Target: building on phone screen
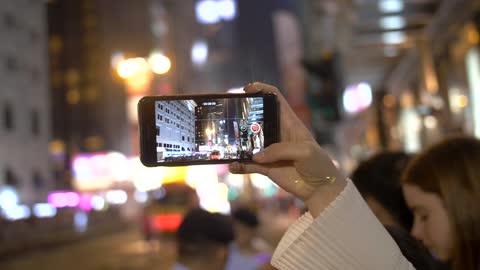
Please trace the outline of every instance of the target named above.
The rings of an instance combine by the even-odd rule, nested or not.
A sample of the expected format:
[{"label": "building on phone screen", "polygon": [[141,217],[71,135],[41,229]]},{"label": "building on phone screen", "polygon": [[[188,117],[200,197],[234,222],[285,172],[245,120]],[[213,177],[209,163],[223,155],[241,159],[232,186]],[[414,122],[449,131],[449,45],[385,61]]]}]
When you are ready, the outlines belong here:
[{"label": "building on phone screen", "polygon": [[156,138],[157,160],[162,160],[170,156],[184,155],[195,151],[195,119],[194,108],[196,107],[196,103],[192,100],[185,101],[175,100],[170,101],[160,101],[155,103],[156,125]]}]

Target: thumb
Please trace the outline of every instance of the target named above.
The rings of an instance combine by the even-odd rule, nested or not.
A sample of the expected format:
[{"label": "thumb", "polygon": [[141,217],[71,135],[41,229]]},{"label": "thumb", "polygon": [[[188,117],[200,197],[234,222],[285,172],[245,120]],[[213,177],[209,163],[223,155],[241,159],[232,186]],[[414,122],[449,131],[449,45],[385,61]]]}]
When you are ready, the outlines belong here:
[{"label": "thumb", "polygon": [[231,173],[238,174],[246,174],[257,173],[261,174],[266,175],[268,176],[269,172],[269,168],[265,166],[260,164],[250,163],[244,163],[234,162],[229,165],[229,170],[230,168]]},{"label": "thumb", "polygon": [[316,146],[311,143],[277,143],[271,145],[255,155],[253,158],[254,161],[258,163],[271,163],[281,161],[298,161],[306,159],[312,156],[314,150]]}]

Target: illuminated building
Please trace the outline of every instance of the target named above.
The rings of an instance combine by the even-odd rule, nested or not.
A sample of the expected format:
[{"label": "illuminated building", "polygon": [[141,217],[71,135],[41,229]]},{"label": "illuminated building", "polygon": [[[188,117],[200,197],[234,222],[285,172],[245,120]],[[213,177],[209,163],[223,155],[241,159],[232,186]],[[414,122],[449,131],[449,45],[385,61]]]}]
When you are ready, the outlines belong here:
[{"label": "illuminated building", "polygon": [[[127,95],[123,81],[119,78],[112,66],[112,59],[119,51],[131,57],[147,56],[151,49],[152,43],[151,33],[148,31],[150,23],[149,17],[135,14],[148,14],[150,1],[144,0],[133,1],[121,0],[70,0],[68,1],[49,1],[46,5],[48,10],[49,67],[52,110],[52,136],[55,142],[63,146],[55,160],[55,171],[58,188],[69,188],[71,184],[71,168],[72,156],[79,153],[113,150],[130,155],[132,142],[129,137],[129,124],[126,111],[127,103]],[[116,12],[111,12],[114,5]]]},{"label": "illuminated building", "polygon": [[263,99],[261,98],[252,98],[248,100],[250,103],[248,107],[248,118],[250,122],[262,122],[263,120]]},{"label": "illuminated building", "polygon": [[[257,123],[260,128],[263,123],[263,103],[262,98],[254,98],[242,99],[231,99],[209,100],[204,101],[195,108],[195,113],[197,121],[195,128],[196,143],[199,148],[208,146],[209,150],[214,149],[221,150],[226,147],[231,146],[248,148],[260,133],[254,135],[251,129],[251,125]],[[197,119],[203,119],[200,121]]]},{"label": "illuminated building", "polygon": [[228,108],[228,102],[224,103],[225,100],[222,99],[218,100],[208,100],[204,101],[198,105],[195,109],[195,116],[197,120],[195,127],[195,133],[196,143],[199,147],[202,146],[211,146],[222,144],[224,141],[227,123],[224,123],[222,119],[224,119],[227,114]]},{"label": "illuminated building", "polygon": [[[156,117],[156,132],[157,152],[163,152],[163,150],[174,153],[177,152],[194,151],[195,147],[195,116],[193,111],[196,105],[194,101],[167,101],[163,102],[157,102],[155,107]],[[162,159],[162,155],[157,158]]]},{"label": "illuminated building", "polygon": [[263,135],[263,131],[252,130],[252,126],[255,125],[255,129],[263,127],[263,99],[258,97],[256,98],[249,98],[242,104],[243,112],[242,114],[244,119],[248,119],[245,121],[240,121],[240,145],[245,149],[249,149],[253,147],[258,149],[263,143]]},{"label": "illuminated building", "polygon": [[50,136],[50,107],[48,87],[46,50],[45,15],[45,7],[42,1],[21,1],[7,1],[0,6],[0,18],[2,30],[0,36],[2,40],[0,47],[2,53],[0,60],[2,67],[0,71],[0,79],[2,83],[2,89],[0,93],[0,190],[7,185],[13,187],[19,195],[19,203],[35,203],[41,200],[45,201],[47,192],[52,189],[53,184],[48,155],[48,143]]}]

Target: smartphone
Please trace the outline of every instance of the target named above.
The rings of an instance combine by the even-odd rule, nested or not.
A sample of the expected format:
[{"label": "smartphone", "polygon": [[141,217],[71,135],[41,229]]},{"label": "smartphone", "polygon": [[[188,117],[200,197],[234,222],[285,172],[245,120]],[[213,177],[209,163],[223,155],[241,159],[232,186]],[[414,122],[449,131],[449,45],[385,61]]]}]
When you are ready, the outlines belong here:
[{"label": "smartphone", "polygon": [[148,96],[141,99],[138,104],[138,109],[140,140],[140,158],[143,164],[148,167],[161,166],[183,166],[187,165],[227,163],[235,161],[251,161],[254,154],[266,147],[279,141],[279,108],[276,95],[272,93],[258,93],[254,94],[221,94],[199,95],[161,96]]}]

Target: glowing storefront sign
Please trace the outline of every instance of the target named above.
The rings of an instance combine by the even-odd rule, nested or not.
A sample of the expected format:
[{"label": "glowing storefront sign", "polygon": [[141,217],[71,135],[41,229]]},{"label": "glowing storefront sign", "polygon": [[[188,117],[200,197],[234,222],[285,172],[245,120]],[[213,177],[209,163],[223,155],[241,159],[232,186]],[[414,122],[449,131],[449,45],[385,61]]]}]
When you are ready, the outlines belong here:
[{"label": "glowing storefront sign", "polygon": [[126,192],[122,190],[111,190],[106,193],[106,201],[112,204],[124,204],[127,202],[128,198],[128,196]]},{"label": "glowing storefront sign", "polygon": [[480,74],[480,54],[478,48],[473,48],[468,51],[466,59],[467,71],[468,78],[471,91],[471,96],[473,116],[474,128],[474,135],[478,138],[480,138]]},{"label": "glowing storefront sign", "polygon": [[55,216],[57,212],[57,210],[55,207],[48,203],[39,203],[34,205],[33,206],[33,212],[36,217],[41,218],[50,218]]},{"label": "glowing storefront sign", "polygon": [[360,112],[366,109],[371,105],[372,101],[372,90],[369,84],[365,83],[361,83],[353,85],[347,87],[343,95],[343,105],[346,112],[352,114]]},{"label": "glowing storefront sign", "polygon": [[16,205],[14,206],[3,210],[3,216],[8,219],[11,220],[15,220],[26,219],[30,217],[31,216],[31,212],[30,208],[26,205]]},{"label": "glowing storefront sign", "polygon": [[48,199],[49,204],[57,208],[72,207],[77,207],[80,203],[80,196],[78,193],[74,192],[64,192],[60,191],[58,192],[53,192],[49,194]]},{"label": "glowing storefront sign", "polygon": [[108,188],[113,182],[120,181],[126,181],[131,179],[131,172],[128,159],[123,154],[116,152],[110,152],[108,153],[81,154],[74,156],[73,161],[74,185],[76,189],[80,190],[103,189]]},{"label": "glowing storefront sign", "polygon": [[15,207],[19,202],[18,194],[15,189],[15,188],[9,186],[5,186],[0,188],[0,208],[7,209],[13,207]]},{"label": "glowing storefront sign", "polygon": [[197,2],[195,10],[197,21],[202,24],[213,24],[218,23],[222,20],[229,21],[234,19],[236,15],[236,2],[233,0],[201,0]]}]

